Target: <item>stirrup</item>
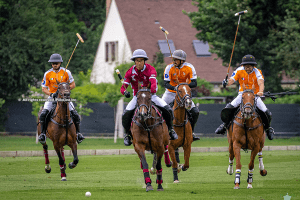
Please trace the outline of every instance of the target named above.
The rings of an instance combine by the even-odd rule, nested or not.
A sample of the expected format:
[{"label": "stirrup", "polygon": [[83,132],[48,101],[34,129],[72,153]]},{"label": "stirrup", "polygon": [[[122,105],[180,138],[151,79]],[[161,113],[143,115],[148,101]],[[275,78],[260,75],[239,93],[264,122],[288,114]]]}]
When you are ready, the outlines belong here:
[{"label": "stirrup", "polygon": [[267,134],[267,136],[269,140],[273,140],[273,137],[275,133],[273,128],[271,127],[269,127],[269,128],[265,130]]},{"label": "stirrup", "polygon": [[46,142],[46,134],[45,133],[41,133],[38,138],[38,140],[41,144],[45,144]]},{"label": "stirrup", "polygon": [[196,136],[193,132],[192,137],[193,135],[193,141],[194,141],[201,140],[199,139],[201,138],[197,137]]},{"label": "stirrup", "polygon": [[81,133],[77,133],[77,143],[80,144],[85,138]]},{"label": "stirrup", "polygon": [[132,138],[128,135],[127,134],[124,138],[124,145],[126,146],[130,146],[132,144],[131,139]]},{"label": "stirrup", "polygon": [[169,130],[170,140],[174,140],[178,139],[178,136],[174,129],[171,129]]},{"label": "stirrup", "polygon": [[222,124],[216,129],[215,134],[220,134],[224,135],[226,132],[226,128],[224,124]]}]

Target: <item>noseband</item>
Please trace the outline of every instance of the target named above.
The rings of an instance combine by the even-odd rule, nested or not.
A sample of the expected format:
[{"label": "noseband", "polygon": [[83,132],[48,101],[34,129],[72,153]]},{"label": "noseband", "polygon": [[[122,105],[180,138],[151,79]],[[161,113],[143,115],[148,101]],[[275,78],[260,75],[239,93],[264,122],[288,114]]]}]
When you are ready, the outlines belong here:
[{"label": "noseband", "polygon": [[[191,96],[189,94],[185,94],[182,98],[181,95],[180,97],[179,90],[176,91],[178,99],[176,98],[175,98],[179,107],[184,107],[186,100],[191,99]],[[186,83],[180,83],[177,87],[181,86],[182,85],[189,85]]]},{"label": "noseband", "polygon": [[[58,85],[58,90],[57,90],[59,95],[63,98],[61,99],[70,99],[70,88],[67,89],[66,87],[70,84],[66,83],[63,82]],[[60,91],[63,90],[63,92]],[[60,88],[61,87],[63,88]]]}]

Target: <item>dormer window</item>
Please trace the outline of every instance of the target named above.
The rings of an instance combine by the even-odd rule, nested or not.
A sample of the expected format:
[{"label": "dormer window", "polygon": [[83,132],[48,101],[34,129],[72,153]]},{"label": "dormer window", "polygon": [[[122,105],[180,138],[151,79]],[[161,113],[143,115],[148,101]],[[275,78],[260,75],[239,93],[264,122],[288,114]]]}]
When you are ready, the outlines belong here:
[{"label": "dormer window", "polygon": [[173,42],[172,40],[168,40],[170,46],[170,49],[169,48],[167,41],[167,40],[158,40],[158,42],[159,48],[161,52],[164,56],[164,57],[168,57],[172,55],[170,55],[170,50],[171,49],[172,54],[175,50],[175,47]]},{"label": "dormer window", "polygon": [[197,57],[210,57],[211,55],[211,53],[209,51],[209,47],[208,42],[205,42],[197,40],[193,40],[193,44]]}]

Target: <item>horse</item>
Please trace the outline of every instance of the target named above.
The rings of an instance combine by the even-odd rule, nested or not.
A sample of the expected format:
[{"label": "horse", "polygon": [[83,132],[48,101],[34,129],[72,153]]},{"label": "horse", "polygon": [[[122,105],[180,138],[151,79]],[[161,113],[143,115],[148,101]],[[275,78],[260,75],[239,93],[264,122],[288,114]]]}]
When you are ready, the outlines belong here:
[{"label": "horse", "polygon": [[[50,118],[50,120],[47,127],[46,134],[47,137],[52,140],[55,150],[58,156],[61,174],[61,181],[66,181],[66,172],[65,174],[66,167],[64,153],[64,146],[67,145],[71,148],[74,157],[73,162],[68,163],[69,168],[72,169],[76,167],[79,161],[77,154],[76,131],[75,126],[70,117],[69,107],[70,93],[70,88],[69,83],[64,82],[60,83],[58,81],[58,97],[56,102],[52,102],[56,104],[54,112],[49,111],[47,118]],[[45,161],[45,172],[50,174],[51,170],[50,162],[48,156],[48,146],[46,142],[43,146]],[[41,133],[41,128],[39,123],[37,127],[38,135],[42,134]],[[40,111],[38,116],[40,116]]]},{"label": "horse", "polygon": [[[181,170],[186,171],[189,167],[189,161],[191,150],[191,143],[193,142],[192,129],[191,124],[188,120],[187,110],[191,109],[192,101],[191,90],[187,83],[179,83],[177,89],[173,108],[174,114],[173,125],[176,132],[178,136],[178,140],[171,140],[168,147],[169,153],[171,157],[173,173],[174,183],[179,183],[178,174]],[[182,145],[184,152],[184,156],[185,164],[179,164],[180,162],[179,158],[178,147],[181,147]]]},{"label": "horse", "polygon": [[254,91],[254,84],[252,89],[246,89],[243,84],[243,88],[242,101],[238,113],[234,117],[233,123],[229,126],[227,135],[229,146],[229,164],[228,168],[226,172],[230,175],[234,174],[233,173],[233,162],[234,156],[236,159],[236,164],[235,185],[234,189],[239,189],[241,172],[240,149],[243,149],[247,151],[247,149],[252,150],[250,159],[247,182],[248,182],[247,189],[253,188],[252,184],[253,180],[254,161],[257,154],[258,154],[260,174],[263,176],[267,176],[267,172],[264,168],[262,150],[264,146],[265,138],[263,125],[262,120],[256,110],[256,105]]},{"label": "horse", "polygon": [[162,191],[164,190],[162,186],[163,181],[162,176],[162,171],[161,160],[164,153],[167,158],[165,158],[165,162],[170,165],[170,161],[166,162],[169,158],[167,150],[167,146],[169,143],[169,138],[168,129],[166,124],[163,120],[162,116],[156,106],[152,104],[151,97],[151,93],[149,88],[139,86],[139,89],[136,95],[137,99],[137,106],[131,127],[131,130],[133,138],[133,144],[135,151],[139,156],[140,160],[141,169],[143,170],[146,187],[147,192],[153,189],[146,159],[145,154],[145,150],[151,151],[154,155],[153,164],[153,168],[151,168],[151,174],[157,174],[156,184],[158,184],[157,191]]}]

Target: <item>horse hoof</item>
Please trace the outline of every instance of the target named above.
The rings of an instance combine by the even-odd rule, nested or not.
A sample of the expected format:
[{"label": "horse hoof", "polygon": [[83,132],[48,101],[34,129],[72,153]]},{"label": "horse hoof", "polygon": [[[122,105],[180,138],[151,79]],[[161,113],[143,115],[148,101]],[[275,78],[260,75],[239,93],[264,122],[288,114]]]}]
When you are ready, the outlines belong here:
[{"label": "horse hoof", "polygon": [[227,169],[226,172],[226,173],[230,175],[234,174],[233,173],[233,170],[229,172],[228,171]]},{"label": "horse hoof", "polygon": [[75,168],[77,165],[76,165],[71,162],[72,163],[69,163],[68,167],[71,169]]},{"label": "horse hoof", "polygon": [[240,187],[239,186],[235,186],[234,189],[240,189]]},{"label": "horse hoof", "polygon": [[248,183],[247,189],[252,189],[253,187],[251,186],[253,185]]},{"label": "horse hoof", "polygon": [[158,191],[164,191],[164,190],[161,184],[159,184],[157,190]]},{"label": "horse hoof", "polygon": [[46,173],[50,173],[51,171],[51,169],[50,164],[49,166],[45,166],[45,171]]},{"label": "horse hoof", "polygon": [[61,181],[67,181],[66,177],[62,177]]},{"label": "horse hoof", "polygon": [[260,170],[260,175],[262,176],[266,176],[267,174],[267,170],[263,169],[265,170]]},{"label": "horse hoof", "polygon": [[151,185],[147,185],[146,188],[146,192],[153,190],[153,187]]},{"label": "horse hoof", "polygon": [[172,160],[169,164],[166,164],[166,167],[171,167],[173,163],[172,164]]},{"label": "horse hoof", "polygon": [[179,180],[174,180],[174,183],[179,183]]},{"label": "horse hoof", "polygon": [[151,166],[150,172],[153,176],[156,172],[156,170],[152,167]]}]

